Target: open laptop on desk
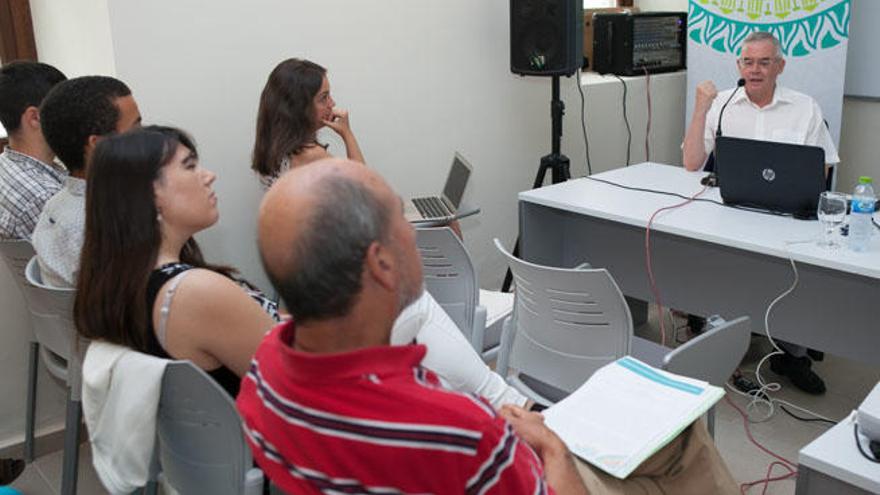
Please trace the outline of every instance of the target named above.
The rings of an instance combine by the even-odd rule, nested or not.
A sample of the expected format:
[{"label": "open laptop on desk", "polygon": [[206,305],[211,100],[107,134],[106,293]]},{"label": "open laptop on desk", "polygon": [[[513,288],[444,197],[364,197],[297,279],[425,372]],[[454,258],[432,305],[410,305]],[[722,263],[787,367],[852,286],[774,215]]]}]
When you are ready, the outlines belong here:
[{"label": "open laptop on desk", "polygon": [[722,199],[725,203],[789,214],[801,218],[815,218],[820,193],[825,190],[825,157],[823,149],[819,147],[737,138],[723,136],[717,138],[715,144],[715,167]]},{"label": "open laptop on desk", "polygon": [[405,218],[411,222],[426,222],[444,220],[449,220],[455,217],[457,213],[472,170],[471,166],[460,153],[455,152],[446,182],[441,195],[435,196],[413,198],[405,204]]}]

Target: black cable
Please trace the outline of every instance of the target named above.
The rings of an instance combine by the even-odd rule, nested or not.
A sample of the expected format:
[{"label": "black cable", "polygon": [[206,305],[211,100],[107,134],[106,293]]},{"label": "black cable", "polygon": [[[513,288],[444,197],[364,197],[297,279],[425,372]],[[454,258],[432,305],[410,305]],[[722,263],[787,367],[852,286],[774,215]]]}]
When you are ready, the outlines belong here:
[{"label": "black cable", "polygon": [[629,186],[590,176],[585,178],[617,187],[628,190],[651,193],[675,197],[686,200],[691,200],[694,202],[702,202],[709,203],[729,208],[758,213],[777,216],[794,217],[789,213],[742,205],[728,204],[716,200],[705,198],[694,198],[673,192]]},{"label": "black cable", "polygon": [[590,154],[589,143],[587,133],[585,117],[585,97],[582,86],[581,77],[581,71],[578,67],[576,82],[581,101],[581,120],[583,135],[585,149],[587,172],[588,176],[592,175],[592,171]]},{"label": "black cable", "polygon": [[623,111],[623,116],[628,136],[627,140],[626,155],[626,166],[630,166],[630,152],[632,137],[632,133],[627,114],[627,108],[626,104],[627,96],[627,86],[624,80],[618,75],[614,74],[614,75],[621,83],[623,87],[622,107]]},{"label": "black cable", "polygon": [[872,462],[880,464],[880,460],[877,459],[872,456],[868,455],[863,448],[859,436],[858,423],[854,422],[854,431],[855,441],[859,451],[863,457]]},{"label": "black cable", "polygon": [[818,422],[833,425],[839,424],[837,422],[829,420],[822,418],[806,418],[795,414],[788,410],[784,405],[780,405],[780,408],[787,414],[793,418],[800,421],[805,422]]}]

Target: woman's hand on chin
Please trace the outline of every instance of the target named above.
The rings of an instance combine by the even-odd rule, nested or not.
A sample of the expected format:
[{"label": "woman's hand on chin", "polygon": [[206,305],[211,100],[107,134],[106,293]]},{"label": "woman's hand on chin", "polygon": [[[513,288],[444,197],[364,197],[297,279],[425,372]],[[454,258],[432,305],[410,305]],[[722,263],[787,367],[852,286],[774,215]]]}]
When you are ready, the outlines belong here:
[{"label": "woman's hand on chin", "polygon": [[334,108],[332,111],[332,115],[331,119],[323,121],[324,125],[330,128],[343,138],[353,135],[350,125],[348,111],[343,109]]}]

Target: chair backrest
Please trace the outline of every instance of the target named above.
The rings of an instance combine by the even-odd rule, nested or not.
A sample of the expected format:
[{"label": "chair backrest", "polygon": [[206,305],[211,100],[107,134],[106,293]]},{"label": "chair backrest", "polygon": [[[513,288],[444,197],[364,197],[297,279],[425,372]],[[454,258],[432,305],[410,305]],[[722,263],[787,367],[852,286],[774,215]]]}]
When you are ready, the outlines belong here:
[{"label": "chair backrest", "polygon": [[622,294],[606,269],[565,269],[541,266],[518,259],[509,254],[496,238],[495,245],[507,258],[515,283],[514,326],[513,340],[510,346],[508,365],[529,377],[567,392],[574,391],[599,368],[629,353],[633,331],[630,312]]},{"label": "chair backrest", "polygon": [[470,257],[462,243],[450,228],[446,227],[416,228],[417,237],[416,242],[421,255],[425,288],[442,307],[470,342],[472,338],[475,310],[478,303],[479,289],[476,279],[476,274]]},{"label": "chair backrest", "polygon": [[743,316],[709,329],[668,353],[664,358],[663,368],[671,372],[705,381],[713,385],[723,387],[741,361],[749,346],[751,331],[749,317]]},{"label": "chair backrest", "polygon": [[[159,463],[166,479],[180,493],[202,493],[239,495],[248,492],[247,487],[251,483],[252,457],[243,435],[240,419],[231,396],[208,375],[189,361],[174,361],[167,366],[163,377],[157,422]],[[263,478],[260,473],[260,487]]]},{"label": "chair backrest", "polygon": [[36,255],[26,264],[25,275],[27,282],[24,293],[30,310],[33,329],[37,341],[42,346],[65,359],[69,360],[75,350],[76,330],[73,318],[73,308],[76,290],[72,288],[59,288],[48,286],[42,282]]},{"label": "chair backrest", "polygon": [[14,277],[18,287],[24,297],[27,285],[27,281],[25,275],[25,269],[28,263],[35,254],[34,248],[28,240],[6,240],[0,242],[0,252],[9,270]]}]

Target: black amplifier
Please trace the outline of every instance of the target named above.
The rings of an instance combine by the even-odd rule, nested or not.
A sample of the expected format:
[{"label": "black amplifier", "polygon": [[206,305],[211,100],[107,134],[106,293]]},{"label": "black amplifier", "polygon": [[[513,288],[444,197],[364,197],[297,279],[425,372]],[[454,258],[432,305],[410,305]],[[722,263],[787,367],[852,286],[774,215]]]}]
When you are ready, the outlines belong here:
[{"label": "black amplifier", "polygon": [[593,42],[593,68],[596,72],[630,76],[644,74],[646,70],[651,73],[673,71],[686,68],[686,48],[687,14],[683,12],[649,12],[651,13],[595,14],[593,20],[594,37]]}]

